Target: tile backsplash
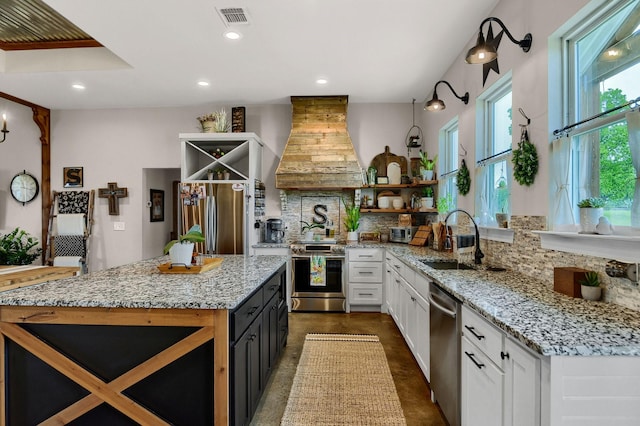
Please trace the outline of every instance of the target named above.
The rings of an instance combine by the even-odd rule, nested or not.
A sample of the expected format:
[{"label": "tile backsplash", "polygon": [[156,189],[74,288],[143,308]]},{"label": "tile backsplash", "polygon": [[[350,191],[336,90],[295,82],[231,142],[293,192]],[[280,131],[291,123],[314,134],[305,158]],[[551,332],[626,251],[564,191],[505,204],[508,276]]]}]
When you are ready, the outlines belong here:
[{"label": "tile backsplash", "polygon": [[[606,248],[603,248],[603,258],[562,252],[541,248],[540,237],[530,231],[539,230],[546,230],[546,216],[512,216],[509,226],[514,232],[514,239],[512,244],[493,241],[481,240],[482,248],[485,255],[483,263],[495,266],[502,266],[541,281],[546,285],[553,289],[554,267],[577,267],[598,272],[602,283],[604,301],[617,304],[640,312],[640,288],[633,282],[625,278],[608,277],[605,272],[605,266],[611,259],[606,256]],[[336,231],[336,239],[346,240],[347,233],[344,224],[344,207],[341,199],[351,200],[353,190],[312,192],[306,191],[287,191],[283,194],[282,217],[286,227],[285,241],[291,243],[302,240],[300,220],[309,222],[313,220],[315,206],[326,206],[326,210],[320,207],[320,211],[333,221]],[[391,214],[362,214],[359,231],[375,231],[388,232],[389,227],[397,226],[398,216]],[[471,223],[462,215],[459,220],[462,227]],[[315,233],[323,233],[322,229],[316,229]],[[461,233],[468,233],[462,228]]]}]

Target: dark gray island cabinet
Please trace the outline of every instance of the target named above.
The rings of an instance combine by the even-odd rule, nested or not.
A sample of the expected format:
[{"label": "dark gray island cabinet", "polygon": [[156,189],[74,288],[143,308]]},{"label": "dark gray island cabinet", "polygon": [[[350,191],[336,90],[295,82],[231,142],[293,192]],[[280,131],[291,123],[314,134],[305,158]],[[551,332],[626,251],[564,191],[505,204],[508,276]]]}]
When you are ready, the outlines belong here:
[{"label": "dark gray island cabinet", "polygon": [[200,274],[160,274],[157,267],[167,258],[153,259],[82,276],[55,281],[0,293],[1,368],[0,373],[0,424],[14,425],[59,424],[90,425],[209,425],[248,424],[274,364],[286,343],[288,329],[286,299],[286,256],[224,256],[222,267]]}]

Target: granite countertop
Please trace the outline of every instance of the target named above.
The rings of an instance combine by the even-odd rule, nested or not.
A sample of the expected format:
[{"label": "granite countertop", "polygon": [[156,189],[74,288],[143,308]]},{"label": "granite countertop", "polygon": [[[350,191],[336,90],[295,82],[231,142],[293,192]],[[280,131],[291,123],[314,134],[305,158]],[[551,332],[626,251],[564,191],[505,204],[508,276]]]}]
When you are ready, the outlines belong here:
[{"label": "granite countertop", "polygon": [[384,246],[412,267],[430,276],[437,284],[501,329],[531,349],[545,356],[606,356],[610,355],[625,356],[640,356],[640,313],[611,303],[587,301],[583,299],[570,297],[554,291],[551,285],[515,272],[492,272],[485,269],[475,270],[436,270],[422,263],[420,259],[450,259],[452,254],[404,245],[389,245]]},{"label": "granite countertop", "polygon": [[84,307],[186,309],[232,309],[248,296],[282,266],[286,263],[288,256],[262,256],[220,255],[224,259],[221,265],[209,271],[198,274],[161,274],[157,266],[168,261],[168,257],[164,256],[131,264],[95,272],[85,275],[53,281],[0,293],[0,305],[66,307]]}]

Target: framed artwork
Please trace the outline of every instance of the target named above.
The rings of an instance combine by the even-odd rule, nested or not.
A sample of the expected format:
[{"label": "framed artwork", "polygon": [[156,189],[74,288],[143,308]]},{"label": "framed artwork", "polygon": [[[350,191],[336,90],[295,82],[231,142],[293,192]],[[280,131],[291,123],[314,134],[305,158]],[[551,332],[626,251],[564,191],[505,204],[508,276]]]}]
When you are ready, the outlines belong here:
[{"label": "framed artwork", "polygon": [[160,222],[164,221],[164,199],[165,195],[163,190],[150,189],[150,198],[151,202],[150,215],[150,222]]},{"label": "framed artwork", "polygon": [[245,132],[245,118],[246,112],[245,107],[232,107],[232,132]]},{"label": "framed artwork", "polygon": [[388,177],[384,176],[378,176],[376,180],[377,184],[389,184],[389,180]]},{"label": "framed artwork", "polygon": [[66,188],[78,188],[83,186],[83,167],[63,167],[63,186]]}]

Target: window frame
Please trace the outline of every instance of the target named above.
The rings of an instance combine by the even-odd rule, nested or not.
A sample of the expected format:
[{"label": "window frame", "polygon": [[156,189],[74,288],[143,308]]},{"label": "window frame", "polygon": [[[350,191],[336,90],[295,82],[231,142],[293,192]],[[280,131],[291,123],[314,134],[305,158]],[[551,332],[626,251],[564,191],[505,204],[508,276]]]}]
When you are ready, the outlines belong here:
[{"label": "window frame", "polygon": [[447,194],[451,194],[452,202],[452,209],[457,208],[457,192],[456,179],[459,166],[458,163],[459,123],[459,118],[456,116],[442,127],[439,132],[439,162],[438,169],[440,172],[438,190],[438,198],[447,196]]}]

